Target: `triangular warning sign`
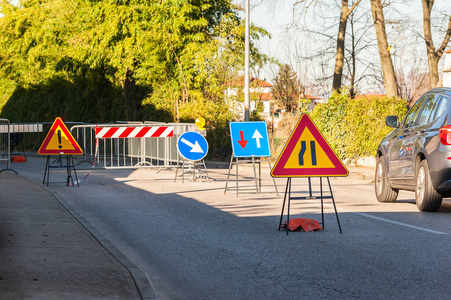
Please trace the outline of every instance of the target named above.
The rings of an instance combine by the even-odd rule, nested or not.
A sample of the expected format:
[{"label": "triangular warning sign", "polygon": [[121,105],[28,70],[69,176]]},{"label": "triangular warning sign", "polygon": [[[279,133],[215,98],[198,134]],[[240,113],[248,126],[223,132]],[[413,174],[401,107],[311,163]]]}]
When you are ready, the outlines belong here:
[{"label": "triangular warning sign", "polygon": [[271,176],[276,177],[324,177],[347,176],[349,172],[325,139],[308,114],[303,114],[299,120],[274,166],[271,172]]},{"label": "triangular warning sign", "polygon": [[58,117],[54,122],[47,135],[38,152],[38,154],[43,155],[82,155],[83,152],[79,145],[65,125],[63,121]]}]

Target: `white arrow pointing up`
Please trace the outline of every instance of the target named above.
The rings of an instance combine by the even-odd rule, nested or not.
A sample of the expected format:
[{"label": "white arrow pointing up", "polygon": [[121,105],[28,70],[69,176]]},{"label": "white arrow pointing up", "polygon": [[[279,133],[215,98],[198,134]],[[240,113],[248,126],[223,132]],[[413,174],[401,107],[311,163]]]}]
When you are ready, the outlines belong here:
[{"label": "white arrow pointing up", "polygon": [[190,152],[199,153],[204,153],[203,149],[202,149],[197,141],[195,141],[195,145],[184,138],[181,138],[181,142],[185,143],[187,145],[192,148],[190,151]]},{"label": "white arrow pointing up", "polygon": [[256,130],[255,131],[252,137],[252,138],[257,140],[256,141],[257,148],[261,148],[260,141],[261,138],[262,140],[263,136],[258,132],[260,131]]}]

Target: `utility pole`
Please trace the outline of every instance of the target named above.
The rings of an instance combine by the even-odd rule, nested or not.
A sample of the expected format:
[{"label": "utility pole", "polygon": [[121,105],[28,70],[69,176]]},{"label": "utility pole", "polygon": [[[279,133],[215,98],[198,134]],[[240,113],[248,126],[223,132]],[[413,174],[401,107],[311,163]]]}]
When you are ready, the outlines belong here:
[{"label": "utility pole", "polygon": [[244,111],[245,120],[243,121],[248,121],[250,120],[249,113],[250,98],[249,89],[250,82],[249,69],[249,65],[250,55],[249,56],[250,49],[250,11],[249,0],[245,0],[245,88],[244,94],[245,98],[245,113]]}]

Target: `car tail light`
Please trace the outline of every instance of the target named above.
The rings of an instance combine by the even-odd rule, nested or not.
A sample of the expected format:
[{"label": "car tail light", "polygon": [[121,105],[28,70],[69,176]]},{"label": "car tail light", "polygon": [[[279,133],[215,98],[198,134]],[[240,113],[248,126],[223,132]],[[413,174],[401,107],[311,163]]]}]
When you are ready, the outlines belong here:
[{"label": "car tail light", "polygon": [[451,145],[451,125],[447,125],[449,126],[445,126],[440,129],[440,139],[442,144],[445,145]]}]

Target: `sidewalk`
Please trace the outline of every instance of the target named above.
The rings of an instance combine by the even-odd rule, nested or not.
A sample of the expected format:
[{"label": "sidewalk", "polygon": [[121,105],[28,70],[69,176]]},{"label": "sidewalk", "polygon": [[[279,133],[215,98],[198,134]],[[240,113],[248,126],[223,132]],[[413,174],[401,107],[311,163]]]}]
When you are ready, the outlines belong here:
[{"label": "sidewalk", "polygon": [[357,180],[364,181],[369,183],[373,183],[374,182],[375,174],[375,168],[359,167],[347,167],[349,172],[348,178],[351,180]]},{"label": "sidewalk", "polygon": [[143,299],[131,274],[130,267],[126,268],[108,252],[92,234],[85,229],[51,193],[44,188],[8,171],[0,173],[0,299]]}]

